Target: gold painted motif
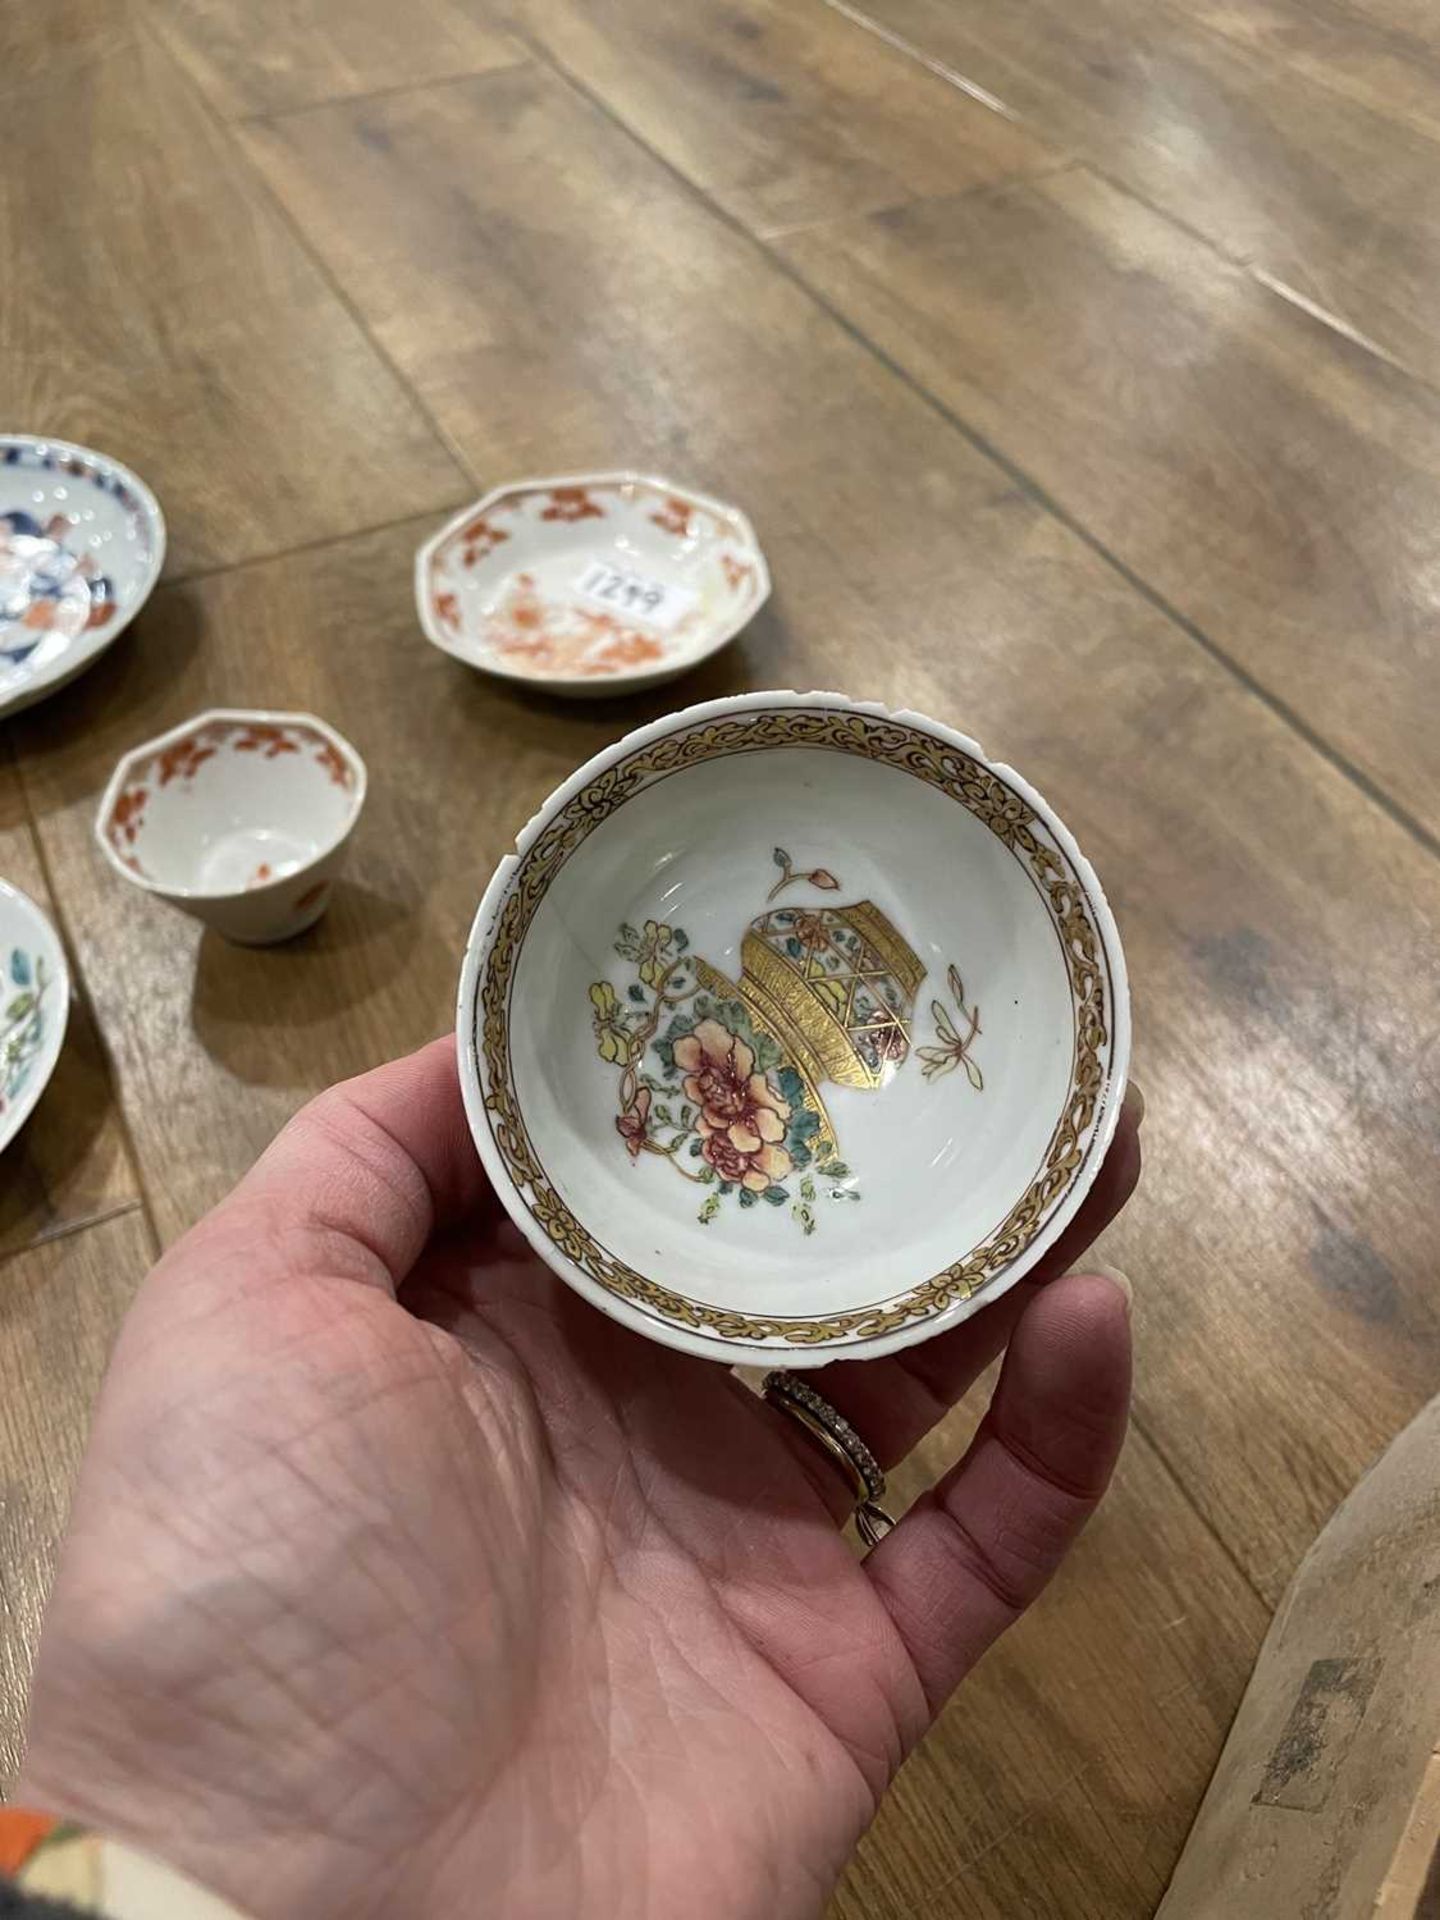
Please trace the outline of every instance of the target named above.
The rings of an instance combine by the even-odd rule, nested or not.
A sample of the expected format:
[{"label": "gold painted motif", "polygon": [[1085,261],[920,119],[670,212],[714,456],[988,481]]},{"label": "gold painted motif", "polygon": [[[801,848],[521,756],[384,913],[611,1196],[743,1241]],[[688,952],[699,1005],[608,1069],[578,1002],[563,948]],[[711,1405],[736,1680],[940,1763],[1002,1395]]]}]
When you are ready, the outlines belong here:
[{"label": "gold painted motif", "polygon": [[939,999],[932,1001],[931,1011],[936,1030],[935,1044],[918,1048],[923,1074],[927,1081],[942,1077],[962,1066],[970,1083],[978,1093],[984,1086],[983,1072],[970,1049],[981,1032],[979,1004],[967,1007],[963,982],[957,968],[952,963],[947,972],[947,985],[965,1031],[958,1030],[949,1011]]},{"label": "gold painted motif", "polygon": [[[742,1209],[785,1207],[807,1236],[816,1229],[818,1200],[858,1201],[861,1188],[840,1153],[819,1090],[824,1081],[873,1092],[901,1067],[909,1051],[915,990],[924,976],[923,964],[881,910],[866,900],[847,907],[770,909],[753,922],[742,939],[742,977],[736,984],[692,951],[685,930],[647,918],[641,929],[622,923],[614,951],[636,969],[622,1002],[610,980],[595,981],[588,990],[597,1052],[619,1070],[619,1111],[614,1125],[633,1163],[653,1155],[704,1191],[697,1218],[707,1226],[733,1196]],[[833,892],[840,884],[825,868],[801,876],[785,876]]]}]

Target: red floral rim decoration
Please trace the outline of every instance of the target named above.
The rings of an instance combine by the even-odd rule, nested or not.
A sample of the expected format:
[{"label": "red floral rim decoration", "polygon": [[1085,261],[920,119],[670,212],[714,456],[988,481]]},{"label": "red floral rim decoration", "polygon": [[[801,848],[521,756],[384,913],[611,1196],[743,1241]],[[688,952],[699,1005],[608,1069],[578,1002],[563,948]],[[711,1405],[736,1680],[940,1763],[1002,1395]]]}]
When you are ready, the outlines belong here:
[{"label": "red floral rim decoration", "polygon": [[144,869],[133,851],[152,793],[177,781],[189,786],[202,766],[224,749],[269,760],[314,749],[313,760],[334,786],[349,793],[357,784],[354,765],[328,737],[305,725],[258,721],[224,719],[206,722],[135,763],[105,822],[106,839],[128,868],[143,876]]}]

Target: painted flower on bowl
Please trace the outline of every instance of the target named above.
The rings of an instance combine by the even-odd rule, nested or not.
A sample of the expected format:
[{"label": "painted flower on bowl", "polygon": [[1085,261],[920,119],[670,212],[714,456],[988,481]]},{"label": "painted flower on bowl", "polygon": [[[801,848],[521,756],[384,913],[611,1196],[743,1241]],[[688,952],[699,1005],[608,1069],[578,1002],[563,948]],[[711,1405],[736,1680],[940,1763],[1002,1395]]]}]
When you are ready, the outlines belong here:
[{"label": "painted flower on bowl", "polygon": [[794,916],[791,931],[804,949],[817,952],[822,951],[830,944],[830,935],[824,919],[816,914],[797,912]]},{"label": "painted flower on bowl", "polygon": [[743,1041],[714,1018],[701,1021],[691,1033],[674,1041],[674,1063],[682,1071],[684,1091],[699,1109],[696,1127],[701,1139],[701,1155],[723,1180],[733,1181],[758,1194],[786,1178],[793,1170],[793,1161],[783,1145],[792,1110],[765,1075],[755,1071],[754,1053]]},{"label": "painted flower on bowl", "polygon": [[910,1043],[905,1030],[896,1022],[882,1022],[861,1031],[861,1036],[873,1050],[878,1060],[899,1063],[907,1057]]},{"label": "painted flower on bowl", "polygon": [[626,1064],[631,1057],[632,1039],[620,1008],[614,988],[606,981],[594,983],[589,992],[597,1049],[602,1059],[613,1064]]},{"label": "painted flower on bowl", "polygon": [[638,977],[651,988],[658,988],[666,971],[665,956],[672,940],[672,929],[666,924],[647,919],[644,924],[638,945]]},{"label": "painted flower on bowl", "polygon": [[732,1199],[739,1210],[786,1207],[807,1236],[817,1225],[815,1202],[822,1190],[838,1201],[860,1198],[849,1168],[839,1158],[816,1094],[743,999],[742,990],[691,951],[686,931],[656,919],[622,924],[614,949],[637,973],[621,995],[608,980],[594,981],[587,990],[596,1048],[602,1060],[619,1071],[618,1106],[614,1124],[633,1165],[647,1155],[665,1160],[674,1172],[705,1191],[696,1219],[707,1226]]},{"label": "painted flower on bowl", "polygon": [[[8,986],[0,980],[0,1115],[4,1113],[24,1088],[45,1041],[47,1010],[43,1004],[51,986],[44,959],[16,946],[9,955]],[[9,993],[9,986],[16,989],[12,997]]]},{"label": "painted flower on bowl", "polygon": [[648,1137],[648,1124],[652,1098],[649,1088],[640,1085],[629,1103],[615,1121],[616,1129],[623,1139],[632,1161],[637,1159],[644,1148]]}]

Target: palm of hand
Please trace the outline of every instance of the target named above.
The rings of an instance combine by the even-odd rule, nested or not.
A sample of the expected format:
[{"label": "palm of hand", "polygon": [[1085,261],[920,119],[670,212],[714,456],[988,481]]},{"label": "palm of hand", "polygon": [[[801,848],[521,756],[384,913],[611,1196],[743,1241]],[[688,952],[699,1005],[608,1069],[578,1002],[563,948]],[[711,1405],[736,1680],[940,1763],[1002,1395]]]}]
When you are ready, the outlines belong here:
[{"label": "palm of hand", "polygon": [[[266,1920],[271,1916],[466,1915],[482,1891],[489,1910],[511,1914],[814,1914],[889,1778],[973,1647],[932,1645],[929,1515],[916,1514],[886,1545],[892,1572],[858,1563],[835,1526],[845,1489],[807,1441],[724,1370],[649,1346],[596,1314],[553,1281],[477,1188],[447,1056],[432,1049],[310,1109],[227,1203],[161,1263],[128,1322],[99,1414],[37,1674],[27,1778],[30,1796],[136,1835]],[[969,1528],[972,1634],[981,1645],[1028,1596],[1025,1569],[988,1556]],[[1099,1464],[1053,1495],[1089,1508],[1115,1447],[1114,1381],[1079,1402],[1074,1431]],[[998,1341],[970,1342],[955,1376],[979,1371]],[[1037,1585],[1064,1546],[1046,1539],[1030,1571]],[[432,1236],[432,1205],[459,1223]]]}]

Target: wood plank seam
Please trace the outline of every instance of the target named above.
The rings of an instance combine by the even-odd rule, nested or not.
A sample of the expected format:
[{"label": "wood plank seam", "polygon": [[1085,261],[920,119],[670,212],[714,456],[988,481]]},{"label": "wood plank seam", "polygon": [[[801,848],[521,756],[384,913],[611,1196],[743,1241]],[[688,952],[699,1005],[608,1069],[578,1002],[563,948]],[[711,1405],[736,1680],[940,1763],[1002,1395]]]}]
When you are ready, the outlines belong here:
[{"label": "wood plank seam", "polygon": [[1172,1484],[1181,1501],[1212,1536],[1226,1559],[1268,1617],[1274,1614],[1274,1603],[1266,1597],[1244,1563],[1221,1532],[1215,1522],[1196,1500],[1159,1440],[1137,1416],[1132,1408],[1131,1425],[1142,1437],[1154,1455],[1162,1471]]},{"label": "wood plank seam", "polygon": [[1416,367],[1404,361],[1331,310],[1265,268],[1256,258],[1235,252],[1185,218],[1168,209],[1088,156],[1082,164],[1116,193],[1130,199],[1188,236],[1226,265],[1242,272],[1269,295],[1297,308],[1333,333],[1432,392],[1440,392],[1435,381]]},{"label": "wood plank seam", "polygon": [[1252,279],[1269,292],[1295,306],[1348,341],[1417,383],[1435,391],[1440,390],[1425,374],[1386,349],[1381,344],[1282,279],[1255,263],[1246,263],[1246,270]]},{"label": "wood plank seam", "polygon": [[[487,67],[424,79],[404,81],[334,96],[321,97],[271,109],[261,109],[239,116],[225,123],[241,129],[287,119],[326,109],[364,105],[400,95],[437,90],[481,80],[492,74],[512,70],[508,68]],[[516,36],[518,43],[525,46],[524,37]],[[527,46],[527,57],[534,57]],[[526,61],[517,61],[514,65],[524,65]]]},{"label": "wood plank seam", "polygon": [[236,124],[252,115],[359,97],[372,79],[382,87],[403,74],[415,82],[474,76],[522,63],[523,56],[494,9],[475,8],[468,0],[416,0],[408,10],[386,7],[381,0],[355,0],[331,23],[323,6],[278,5],[266,14],[267,0],[252,8],[227,13],[224,0],[142,0],[156,31],[171,43],[178,58],[223,118]]},{"label": "wood plank seam", "polygon": [[472,466],[366,323],[361,313],[277,194],[254,165],[236,134],[236,123],[225,120],[149,20],[141,21],[139,30],[160,53],[227,144],[237,168],[258,184],[269,204],[323,280],[335,300],[356,327],[457,467],[478,489],[480,484]]},{"label": "wood plank seam", "polygon": [[[0,1270],[38,1247],[48,1247],[68,1237],[108,1223],[136,1211],[146,1212],[152,1242],[158,1258],[158,1242],[155,1238],[144,1199],[136,1197],[86,1215],[72,1218],[37,1234],[25,1245],[0,1252]],[[122,1128],[125,1121],[121,1113]]]},{"label": "wood plank seam", "polygon": [[[1032,475],[924,384],[815,287],[803,273],[710,196],[640,134],[542,44],[523,34],[517,36],[535,60],[631,141],[687,193],[702,204],[804,292],[821,311],[1050,516],[1081,540],[1098,558],[1236,680],[1253,697],[1430,854],[1440,859],[1440,838],[1320,734],[1295,709],[1109,547]],[[1097,172],[1087,162],[1075,161],[1048,177],[1075,171]],[[1158,217],[1170,219],[1161,209],[1151,209]]]},{"label": "wood plank seam", "polygon": [[165,574],[163,584],[166,588],[202,583],[226,574],[312,553],[356,539],[387,532],[411,522],[433,528],[442,525],[448,517],[470,503],[474,496],[469,489],[452,500],[419,514],[406,512],[379,522],[339,533],[324,535],[272,551],[248,555],[243,558],[183,572]]},{"label": "wood plank seam", "polygon": [[[763,235],[752,233],[749,237],[768,250],[771,244],[805,233],[823,231],[830,222],[807,219],[787,225],[783,224],[769,227]],[[1083,163],[1071,156],[1058,159],[1055,165],[1025,174],[1022,178],[1026,184],[1037,184],[1070,172]],[[950,201],[958,201],[990,191],[1005,181],[979,181],[947,197]],[[717,203],[705,194],[706,204],[720,210]],[[814,296],[813,291],[807,287],[806,291]],[[646,145],[646,153],[653,151]],[[777,264],[781,256],[775,255]]]},{"label": "wood plank seam", "polygon": [[980,105],[1018,124],[1023,124],[1023,116],[995,94],[947,63],[926,53],[912,41],[843,0],[821,0],[831,10],[921,66],[936,77],[960,91]]},{"label": "wood plank seam", "polygon": [[[1432,377],[1403,360],[1324,306],[1266,269],[1254,253],[1239,252],[1104,167],[1095,156],[1085,154],[1083,164],[1110,187],[1176,227],[1227,264],[1243,272],[1270,295],[1300,309],[1339,336],[1435,393],[1440,387]],[[821,4],[972,99],[1018,126],[1030,128],[1034,122],[954,67],[929,55],[908,39],[845,0],[820,0]],[[1322,75],[1313,75],[1316,85],[1329,86]],[[1327,88],[1341,98],[1346,97],[1333,87]]]},{"label": "wood plank seam", "polygon": [[[982,1861],[1007,1845],[1029,1827],[1037,1817],[1033,1808],[1010,1822],[1000,1833],[972,1851],[968,1857],[958,1863],[949,1874],[925,1894],[923,1911],[939,1912],[934,1903],[969,1876]],[[1056,1785],[1054,1793],[1057,1798],[1082,1779],[1093,1763],[1087,1759],[1068,1772]]]}]

